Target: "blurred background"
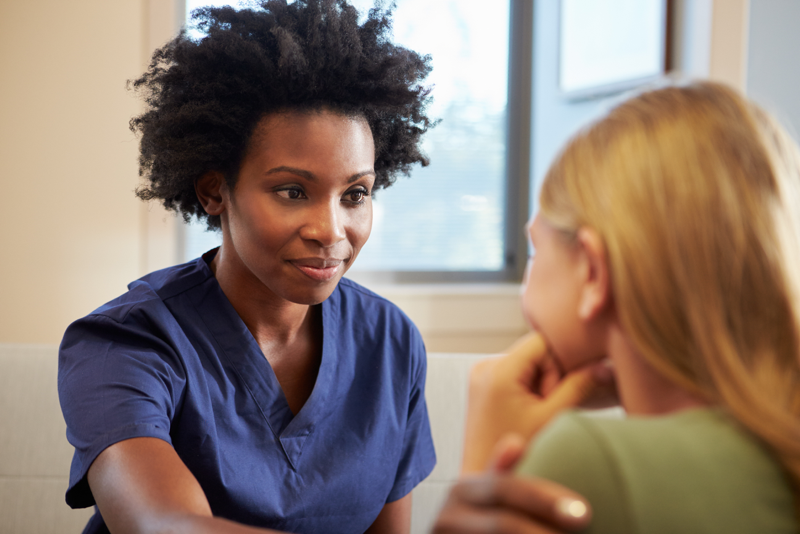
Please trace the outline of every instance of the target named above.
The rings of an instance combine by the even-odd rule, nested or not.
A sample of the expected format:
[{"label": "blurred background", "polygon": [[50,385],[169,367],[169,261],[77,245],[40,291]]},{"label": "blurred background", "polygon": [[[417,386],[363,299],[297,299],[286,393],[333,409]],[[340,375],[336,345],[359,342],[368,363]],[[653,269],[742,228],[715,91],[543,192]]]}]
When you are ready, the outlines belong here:
[{"label": "blurred background", "polygon": [[[351,277],[398,303],[419,326],[430,352],[498,352],[527,330],[518,305],[519,285],[527,252],[522,227],[535,208],[537,186],[555,152],[568,136],[619,100],[626,90],[662,81],[666,77],[718,79],[739,88],[778,116],[794,133],[800,124],[800,34],[794,26],[800,18],[800,1],[785,0],[497,0],[488,13],[486,3],[463,0],[398,0],[394,31],[398,42],[433,57],[434,102],[430,112],[443,121],[424,142],[433,164],[376,196],[375,230]],[[150,271],[190,259],[213,246],[218,237],[136,199],[138,141],[128,128],[129,119],[143,110],[140,102],[125,86],[144,70],[153,51],[178,33],[194,0],[3,0],[0,4],[0,153],[4,225],[0,238],[0,343],[57,344],[67,324],[125,291],[127,283]]]}]

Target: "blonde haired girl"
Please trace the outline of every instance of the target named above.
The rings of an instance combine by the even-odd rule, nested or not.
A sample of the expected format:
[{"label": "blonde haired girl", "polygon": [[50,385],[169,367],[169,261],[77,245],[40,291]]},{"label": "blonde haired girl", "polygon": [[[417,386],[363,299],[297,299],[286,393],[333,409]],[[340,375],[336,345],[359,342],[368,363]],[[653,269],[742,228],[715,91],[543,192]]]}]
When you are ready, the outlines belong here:
[{"label": "blonde haired girl", "polygon": [[560,482],[586,496],[594,511],[592,532],[760,532],[796,532],[800,478],[800,153],[783,129],[763,111],[729,88],[711,82],[651,91],[627,101],[572,139],[550,168],[541,190],[540,211],[528,229],[537,255],[530,261],[523,302],[526,317],[545,340],[555,366],[566,375],[608,357],[614,364],[621,402],[629,415],[626,420],[601,420],[566,411],[536,437],[518,471]]}]

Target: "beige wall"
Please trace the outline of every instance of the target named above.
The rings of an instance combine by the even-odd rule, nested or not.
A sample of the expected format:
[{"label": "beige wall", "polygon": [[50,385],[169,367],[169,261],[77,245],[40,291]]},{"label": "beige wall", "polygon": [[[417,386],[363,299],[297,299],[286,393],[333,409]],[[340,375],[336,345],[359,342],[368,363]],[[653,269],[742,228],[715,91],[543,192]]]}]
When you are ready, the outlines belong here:
[{"label": "beige wall", "polygon": [[143,9],[140,0],[83,0],[69,3],[61,0],[20,0],[0,2],[0,154],[5,225],[0,236],[0,342],[56,343],[70,321],[123,291],[127,282],[138,275],[140,260],[139,206],[132,193],[137,184],[136,143],[126,124],[139,105],[125,90],[125,81],[140,72]]},{"label": "beige wall", "polygon": [[[137,183],[137,142],[126,123],[140,109],[138,100],[125,89],[125,81],[140,74],[152,49],[163,43],[174,29],[182,0],[7,0],[0,3],[0,155],[6,228],[0,234],[0,342],[57,343],[68,323],[124,291],[126,284],[144,273],[175,262],[175,223],[159,209],[145,207],[132,195]],[[517,290],[512,286],[463,288],[378,288],[379,292],[396,301],[419,325],[430,351],[491,352],[500,350],[527,329],[519,311]],[[713,37],[710,47],[710,76],[733,80],[742,79],[746,33],[746,0],[718,0],[714,2]]]},{"label": "beige wall", "polygon": [[128,128],[128,120],[141,110],[138,98],[126,88],[126,81],[141,74],[153,48],[163,43],[174,31],[176,6],[169,0],[82,0],[71,2],[59,0],[14,0],[0,3],[0,159],[3,163],[2,189],[5,194],[6,227],[0,234],[0,342],[56,343],[70,322],[123,292],[127,283],[150,270],[174,262],[174,226],[159,207],[146,206],[133,196],[138,182],[137,139]]},{"label": "beige wall", "polygon": [[714,4],[710,45],[709,78],[729,84],[744,92],[747,68],[747,48],[749,5],[749,0],[716,0]]}]

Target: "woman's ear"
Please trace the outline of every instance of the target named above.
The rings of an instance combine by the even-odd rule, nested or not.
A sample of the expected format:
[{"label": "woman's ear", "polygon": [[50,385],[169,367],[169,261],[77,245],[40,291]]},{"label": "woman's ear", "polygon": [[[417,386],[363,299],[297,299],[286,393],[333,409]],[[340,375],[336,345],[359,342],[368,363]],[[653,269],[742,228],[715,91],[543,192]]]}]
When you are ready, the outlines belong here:
[{"label": "woman's ear", "polygon": [[196,181],[195,186],[195,190],[198,198],[205,211],[210,215],[220,216],[225,210],[227,202],[227,186],[223,174],[217,171],[209,171]]},{"label": "woman's ear", "polygon": [[583,320],[590,320],[596,317],[608,307],[612,300],[611,290],[610,273],[608,265],[604,243],[598,232],[591,228],[583,227],[577,231],[577,239],[582,257],[583,267],[581,271],[581,287],[578,304],[578,317]]}]

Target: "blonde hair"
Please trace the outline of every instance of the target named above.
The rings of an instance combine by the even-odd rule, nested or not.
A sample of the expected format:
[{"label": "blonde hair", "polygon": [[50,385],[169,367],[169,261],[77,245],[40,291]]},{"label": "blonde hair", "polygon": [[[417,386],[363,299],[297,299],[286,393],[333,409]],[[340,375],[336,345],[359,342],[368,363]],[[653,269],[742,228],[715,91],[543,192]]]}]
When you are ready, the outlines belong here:
[{"label": "blonde hair", "polygon": [[783,129],[767,114],[731,89],[715,83],[697,83],[682,87],[670,87],[642,94],[613,109],[607,116],[573,138],[548,171],[540,195],[541,216],[557,227],[571,232],[584,225],[595,229],[603,237],[611,273],[613,297],[621,325],[640,354],[657,370],[685,389],[725,409],[773,451],[792,479],[797,503],[800,486],[800,207],[800,151]]}]

